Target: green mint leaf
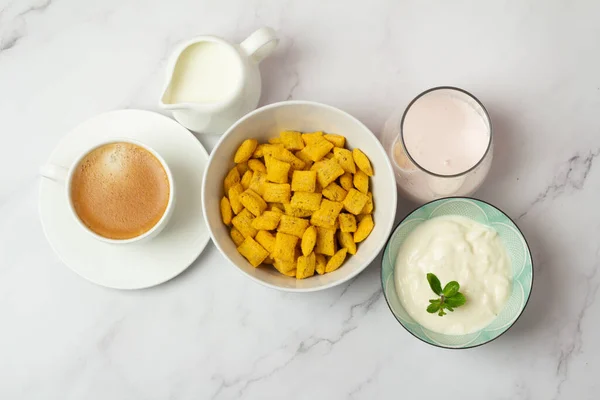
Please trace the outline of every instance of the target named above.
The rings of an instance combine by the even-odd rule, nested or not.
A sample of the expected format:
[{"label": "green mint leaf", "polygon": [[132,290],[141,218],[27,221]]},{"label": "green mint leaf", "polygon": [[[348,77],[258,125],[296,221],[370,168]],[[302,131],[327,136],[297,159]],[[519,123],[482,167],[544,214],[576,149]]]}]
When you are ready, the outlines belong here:
[{"label": "green mint leaf", "polygon": [[454,296],[445,299],[445,303],[449,306],[453,307],[453,308],[461,306],[465,304],[466,300],[465,296],[462,293],[458,292]]},{"label": "green mint leaf", "polygon": [[443,291],[443,295],[447,298],[452,297],[457,293],[459,292],[460,286],[457,281],[451,281],[444,287]]},{"label": "green mint leaf", "polygon": [[459,292],[460,286],[458,282],[454,281],[449,282],[442,290],[441,283],[434,273],[427,273],[427,279],[432,291],[440,297],[438,298],[429,300],[429,305],[426,309],[428,313],[437,313],[440,317],[446,315],[445,309],[450,312],[454,312],[454,308],[462,306],[466,303],[466,299],[464,295]]},{"label": "green mint leaf", "polygon": [[440,306],[439,301],[438,303],[434,303],[430,304],[427,308],[427,312],[430,313],[434,313],[438,312],[439,309],[440,311]]},{"label": "green mint leaf", "polygon": [[427,275],[427,279],[431,288],[434,293],[441,296],[443,292],[442,291],[441,283],[440,282],[436,275],[432,273],[428,273]]}]

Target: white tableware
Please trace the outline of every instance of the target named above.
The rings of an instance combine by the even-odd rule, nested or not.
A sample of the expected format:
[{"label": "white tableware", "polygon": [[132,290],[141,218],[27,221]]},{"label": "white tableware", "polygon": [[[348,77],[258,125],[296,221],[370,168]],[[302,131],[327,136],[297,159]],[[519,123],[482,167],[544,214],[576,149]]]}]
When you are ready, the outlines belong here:
[{"label": "white tableware", "polygon": [[[221,134],[237,120],[244,115],[257,107],[261,92],[261,78],[258,64],[265,58],[272,53],[279,41],[273,29],[265,27],[254,32],[240,44],[233,44],[223,39],[213,36],[202,36],[196,37],[181,44],[174,52],[167,66],[167,77],[165,86],[160,99],[160,105],[163,109],[171,111],[175,119],[184,126],[196,132]],[[175,70],[179,59],[183,52],[191,46],[204,42],[218,43],[230,52],[232,62],[239,76],[236,88],[224,98],[215,102],[189,102],[173,103],[169,100]]]},{"label": "white tableware", "polygon": [[[128,244],[142,241],[146,241],[157,236],[162,231],[169,221],[173,213],[176,193],[174,180],[170,168],[158,152],[141,142],[125,138],[115,138],[95,144],[81,152],[69,168],[61,165],[52,164],[48,164],[42,167],[40,171],[42,176],[51,180],[62,186],[65,190],[65,195],[71,215],[81,228],[96,239],[107,243],[116,244]],[[81,221],[76,212],[72,202],[71,191],[71,186],[73,175],[82,159],[92,151],[101,146],[117,142],[125,142],[134,144],[143,148],[152,154],[159,161],[166,172],[170,187],[168,203],[165,211],[161,218],[151,229],[140,235],[130,239],[119,240],[107,238],[97,234],[90,229]]]},{"label": "white tableware", "polygon": [[70,165],[87,149],[116,137],[143,142],[159,153],[168,165],[177,189],[177,202],[170,220],[161,233],[152,240],[123,246],[103,242],[86,233],[72,216],[65,188],[49,179],[42,178],[40,185],[39,208],[41,221],[46,237],[59,258],[71,269],[84,278],[99,285],[120,289],[136,289],[150,287],[165,282],[181,273],[198,257],[209,241],[209,234],[200,208],[203,176],[208,160],[208,154],[196,138],[188,131],[174,121],[159,114],[140,110],[120,110],[99,115],[79,125],[63,138],[50,157],[47,163],[55,165]]},{"label": "white tableware", "polygon": [[[214,243],[224,256],[238,269],[255,281],[269,287],[285,291],[308,292],[330,288],[349,280],[365,269],[379,253],[385,244],[393,226],[397,203],[397,196],[393,171],[384,149],[373,133],[357,119],[338,109],[327,105],[305,101],[286,101],[265,106],[245,116],[229,129],[218,143],[212,152],[203,182],[202,204],[205,217]],[[245,138],[254,138],[263,143],[269,139],[278,136],[282,130],[294,130],[308,132],[319,130],[346,136],[348,148],[359,147],[371,160],[375,173],[371,179],[374,205],[374,216],[375,226],[369,237],[359,245],[357,254],[347,258],[343,266],[334,272],[301,280],[281,275],[275,269],[262,267],[254,268],[238,253],[227,228],[222,222],[219,209],[219,202],[223,194],[223,180],[228,171],[234,166],[233,157],[235,151]]]}]

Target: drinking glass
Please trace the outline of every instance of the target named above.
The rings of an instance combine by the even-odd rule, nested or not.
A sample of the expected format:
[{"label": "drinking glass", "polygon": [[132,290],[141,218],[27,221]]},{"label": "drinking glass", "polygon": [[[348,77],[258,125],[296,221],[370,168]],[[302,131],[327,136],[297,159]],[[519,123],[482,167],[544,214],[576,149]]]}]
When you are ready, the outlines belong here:
[{"label": "drinking glass", "polygon": [[[396,112],[387,122],[382,135],[382,140],[394,169],[398,189],[401,195],[410,200],[417,203],[425,203],[440,198],[454,196],[468,196],[474,193],[481,185],[485,179],[491,166],[493,155],[493,140],[491,120],[487,111],[481,102],[474,96],[465,90],[448,86],[443,86],[426,90],[411,101],[402,113]],[[418,163],[406,148],[403,129],[405,118],[411,111],[411,106],[421,97],[440,93],[463,101],[481,116],[487,129],[482,134],[487,136],[488,145],[478,162],[470,168],[451,175],[446,175],[433,172],[427,169]]]}]

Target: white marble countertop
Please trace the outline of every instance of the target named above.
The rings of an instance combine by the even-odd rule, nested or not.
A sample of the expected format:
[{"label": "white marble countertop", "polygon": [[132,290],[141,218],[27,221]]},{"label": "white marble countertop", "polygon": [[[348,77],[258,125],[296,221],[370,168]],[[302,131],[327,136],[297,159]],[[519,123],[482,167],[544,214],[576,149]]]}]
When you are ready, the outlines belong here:
[{"label": "white marble countertop", "polygon": [[[379,398],[544,399],[597,399],[600,388],[600,239],[600,41],[600,3],[589,1],[403,1],[270,1],[0,0],[0,399],[375,399]],[[262,104],[288,99],[306,99],[328,103],[352,113],[377,133],[392,111],[423,89],[445,83],[469,89],[488,106],[496,130],[496,152],[491,174],[477,197],[494,203],[516,219],[531,244],[536,267],[533,295],[523,316],[507,334],[485,346],[464,352],[433,348],[413,338],[395,321],[382,296],[377,262],[349,284],[310,295],[282,293],[259,286],[228,265],[211,243],[189,271],[164,285],[141,291],[114,291],[87,282],[63,266],[46,241],[38,219],[38,170],[65,132],[95,114],[121,108],[156,109],[167,57],[178,41],[202,33],[213,33],[237,41],[264,24],[276,28],[282,38],[280,50],[262,65],[264,83]],[[202,136],[201,141],[210,150],[218,138]],[[411,206],[401,201],[397,217],[407,214]]]}]

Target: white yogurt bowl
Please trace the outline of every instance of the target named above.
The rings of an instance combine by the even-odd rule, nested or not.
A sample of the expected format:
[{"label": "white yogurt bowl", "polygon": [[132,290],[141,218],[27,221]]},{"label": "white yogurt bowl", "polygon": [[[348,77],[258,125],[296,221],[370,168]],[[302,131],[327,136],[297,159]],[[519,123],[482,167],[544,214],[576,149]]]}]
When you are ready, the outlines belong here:
[{"label": "white yogurt bowl", "polygon": [[[319,103],[304,101],[287,101],[269,105],[258,109],[248,114],[233,125],[222,137],[210,155],[209,163],[204,176],[202,196],[202,206],[212,239],[216,246],[228,261],[252,280],[269,287],[285,291],[308,292],[330,288],[349,280],[364,270],[381,251],[387,240],[392,229],[397,205],[397,195],[393,170],[383,147],[373,133],[362,123],[350,115],[336,108]],[[256,138],[261,144],[278,135],[283,130],[293,130],[305,132],[320,131],[339,134],[346,137],[348,148],[358,147],[370,158],[375,174],[371,179],[372,190],[375,208],[373,214],[375,226],[368,238],[360,244],[356,255],[347,258],[343,266],[333,272],[300,280],[282,275],[274,269],[261,267],[255,268],[249,264],[245,258],[239,254],[229,234],[229,230],[221,220],[219,204],[223,194],[223,180],[228,171],[234,166],[233,155],[242,141],[248,138]]]}]

